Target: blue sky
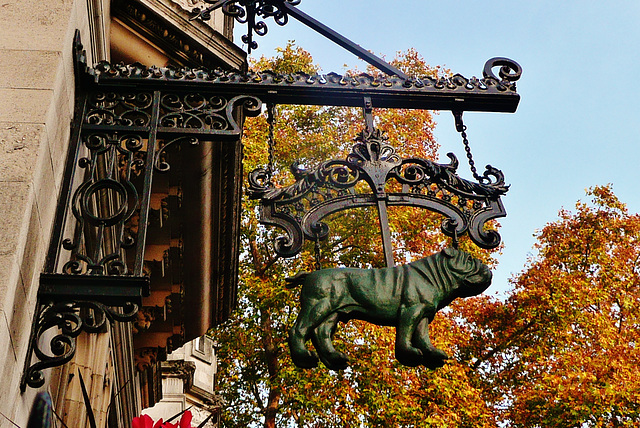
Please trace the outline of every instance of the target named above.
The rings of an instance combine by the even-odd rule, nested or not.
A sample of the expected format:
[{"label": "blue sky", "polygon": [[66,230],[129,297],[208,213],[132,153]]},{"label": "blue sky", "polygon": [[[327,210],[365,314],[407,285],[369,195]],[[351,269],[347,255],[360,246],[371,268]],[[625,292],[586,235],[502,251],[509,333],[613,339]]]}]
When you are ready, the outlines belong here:
[{"label": "blue sky", "polygon": [[[515,114],[466,113],[464,117],[471,146],[479,169],[488,163],[502,170],[511,189],[503,200],[509,216],[501,221],[505,248],[491,290],[502,291],[509,289],[508,278],[522,269],[535,241],[534,232],[556,218],[559,208],[572,208],[578,199],[584,199],[585,188],[612,182],[616,194],[634,212],[640,211],[639,172],[640,146],[640,53],[640,0],[590,1],[586,0],[490,2],[465,0],[437,2],[427,0],[399,2],[376,0],[345,0],[335,1],[301,0],[299,8],[368,50],[391,59],[396,53],[414,47],[430,65],[442,65],[466,77],[481,76],[485,60],[497,56],[511,57],[523,67],[523,76],[516,84],[522,100]],[[356,67],[363,69],[367,65],[348,52],[293,20],[284,28],[268,19],[268,35],[256,38],[260,46],[251,56],[274,55],[276,47],[292,40],[310,52],[326,73]],[[449,112],[441,112],[437,117],[436,137],[441,147],[441,160],[451,150],[464,160],[464,149]],[[460,175],[471,178],[461,163]],[[236,26],[237,41],[244,27]]]}]

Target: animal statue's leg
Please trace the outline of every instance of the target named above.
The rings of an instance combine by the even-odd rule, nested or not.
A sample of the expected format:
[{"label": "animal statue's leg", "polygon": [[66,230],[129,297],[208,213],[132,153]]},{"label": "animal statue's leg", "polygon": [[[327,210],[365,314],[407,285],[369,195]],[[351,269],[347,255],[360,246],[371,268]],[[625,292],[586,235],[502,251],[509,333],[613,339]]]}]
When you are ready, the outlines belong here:
[{"label": "animal statue's leg", "polygon": [[303,301],[301,309],[294,326],[289,330],[289,345],[292,359],[295,365],[301,368],[312,368],[317,366],[318,358],[316,354],[308,350],[305,343],[311,336],[314,330],[329,314],[331,310],[331,304],[330,300],[325,298],[320,300]]},{"label": "animal statue's leg", "polygon": [[422,364],[423,358],[422,351],[412,345],[412,336],[420,319],[422,319],[427,308],[424,304],[416,304],[409,307],[402,305],[400,309],[398,323],[396,330],[395,357],[402,364],[408,366],[417,366]]},{"label": "animal statue's leg", "polygon": [[422,350],[423,354],[423,360],[422,364],[428,368],[434,369],[443,366],[445,360],[450,357],[443,351],[437,348],[431,343],[429,335],[429,319],[425,317],[419,321],[413,336],[413,342],[415,346]]},{"label": "animal statue's leg", "polygon": [[346,354],[338,351],[333,347],[332,339],[336,329],[339,317],[338,313],[334,312],[325,319],[314,331],[312,335],[312,340],[321,361],[329,369],[337,371],[345,369],[348,365],[349,360]]}]

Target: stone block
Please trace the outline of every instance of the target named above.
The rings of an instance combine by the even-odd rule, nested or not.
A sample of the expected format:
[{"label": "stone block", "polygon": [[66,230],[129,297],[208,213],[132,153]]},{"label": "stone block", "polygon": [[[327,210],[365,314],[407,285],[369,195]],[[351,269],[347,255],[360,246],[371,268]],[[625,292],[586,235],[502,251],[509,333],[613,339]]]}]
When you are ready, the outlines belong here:
[{"label": "stone block", "polygon": [[24,361],[29,340],[35,307],[35,299],[30,302],[21,282],[15,289],[12,307],[10,313],[8,307],[6,312],[8,319],[11,343],[18,362]]},{"label": "stone block", "polygon": [[55,51],[60,51],[73,13],[74,0],[3,0],[1,7],[0,20],[0,31],[4,36],[0,38],[0,48],[9,49],[21,49]]},{"label": "stone block", "polygon": [[53,108],[49,110],[46,118],[48,143],[52,161],[55,177],[59,179],[62,176],[67,156],[67,152],[70,135],[71,122],[73,118],[73,111],[69,110],[70,96],[66,85],[60,84],[56,86],[53,94],[52,103]]},{"label": "stone block", "polygon": [[20,275],[23,282],[26,293],[31,294],[32,290],[37,289],[39,282],[39,275],[42,270],[47,251],[45,243],[48,242],[48,237],[45,237],[42,228],[36,203],[34,202],[31,208],[24,249],[21,260],[19,258],[20,266]]},{"label": "stone block", "polygon": [[54,88],[59,88],[63,90],[67,97],[66,98],[67,104],[64,108],[64,111],[69,112],[70,116],[71,114],[70,121],[73,117],[75,102],[75,78],[74,65],[73,50],[69,45],[69,49],[65,49],[62,53],[62,57],[56,78],[57,79]]},{"label": "stone block", "polygon": [[[32,186],[31,182],[1,182],[0,187],[0,218],[2,218],[2,222],[0,222],[0,235],[2,238],[0,241],[0,255],[12,255],[17,253],[22,254],[19,250],[22,248],[21,235],[25,230],[22,226],[28,221],[30,214],[29,210],[32,208]],[[17,247],[21,244],[21,248]]]},{"label": "stone block", "polygon": [[[0,367],[0,374],[3,380],[0,384],[0,395],[3,399],[0,402],[0,410],[6,417],[15,422],[16,410],[20,395],[19,384],[21,375],[24,365],[24,361],[18,359],[11,344],[7,320],[4,312],[0,311],[0,344],[4,354],[3,363]],[[13,426],[12,424],[4,425],[0,424],[0,426]],[[21,427],[26,425],[17,425]]]},{"label": "stone block", "polygon": [[[0,311],[9,311],[12,304],[12,296],[14,295],[16,287],[21,287],[19,270],[19,266],[16,262],[16,254],[10,254],[8,255],[0,255]],[[0,349],[4,349],[2,341],[0,333]]]},{"label": "stone block", "polygon": [[38,151],[40,147],[40,142],[44,135],[45,127],[40,124],[33,124],[0,122],[0,155],[2,160],[0,163],[0,182],[11,181],[28,181],[32,180],[37,159]]},{"label": "stone block", "polygon": [[4,121],[9,122],[30,123],[34,124],[45,123],[48,111],[51,105],[53,92],[52,90],[33,89],[12,89],[0,88],[0,116]]},{"label": "stone block", "polygon": [[17,361],[17,356],[15,355],[13,347],[11,345],[11,339],[10,330],[5,311],[0,310],[0,357],[2,357],[3,365],[3,369],[0,371],[4,374],[7,365],[14,365]]},{"label": "stone block", "polygon": [[37,207],[42,228],[43,243],[47,247],[49,241],[56,210],[59,193],[59,184],[61,177],[55,177],[53,170],[52,161],[48,145],[44,145],[44,151],[39,169],[34,178],[34,187]]},{"label": "stone block", "polygon": [[24,89],[52,89],[57,76],[62,56],[61,52],[52,51],[30,50],[20,50],[0,49],[0,84],[3,88]]}]

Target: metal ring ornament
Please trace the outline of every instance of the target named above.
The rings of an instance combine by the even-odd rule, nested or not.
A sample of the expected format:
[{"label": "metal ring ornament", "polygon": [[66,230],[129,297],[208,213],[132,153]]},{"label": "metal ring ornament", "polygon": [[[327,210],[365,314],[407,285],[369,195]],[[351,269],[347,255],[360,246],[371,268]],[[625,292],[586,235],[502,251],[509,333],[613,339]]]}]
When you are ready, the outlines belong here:
[{"label": "metal ring ornament", "polygon": [[[81,210],[84,218],[92,224],[99,225],[111,226],[121,221],[126,216],[127,212],[128,204],[127,204],[129,193],[123,184],[113,179],[102,179],[95,182],[88,187],[81,198]],[[93,205],[91,196],[102,190],[109,190],[115,193],[114,202],[119,202],[119,204],[111,215],[101,216],[93,213],[90,205]]]}]

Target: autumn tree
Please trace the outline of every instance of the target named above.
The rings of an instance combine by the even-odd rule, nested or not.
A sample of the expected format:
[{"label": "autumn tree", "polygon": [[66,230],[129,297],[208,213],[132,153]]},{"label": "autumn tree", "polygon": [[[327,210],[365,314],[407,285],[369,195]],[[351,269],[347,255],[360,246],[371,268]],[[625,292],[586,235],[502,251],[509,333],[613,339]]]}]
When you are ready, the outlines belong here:
[{"label": "autumn tree", "polygon": [[588,193],[592,203],[579,202],[574,212],[561,210],[558,220],[547,225],[538,233],[537,255],[531,259],[523,272],[514,278],[512,291],[505,302],[485,298],[460,304],[459,313],[470,340],[460,350],[461,355],[465,355],[474,371],[475,385],[486,393],[485,398],[506,427],[634,427],[640,424],[640,226],[640,217],[627,211],[626,207],[614,195],[610,186],[592,188]]},{"label": "autumn tree", "polygon": [[[336,342],[352,357],[351,368],[339,373],[322,368],[302,370],[293,367],[286,342],[287,331],[295,319],[298,291],[285,289],[284,278],[302,270],[314,270],[313,250],[309,247],[297,258],[284,260],[274,256],[269,244],[277,231],[265,229],[258,224],[255,201],[245,200],[243,213],[241,269],[239,307],[233,319],[213,333],[220,344],[218,355],[220,365],[219,388],[227,402],[223,425],[229,427],[265,426],[336,427],[405,427],[425,426],[472,427],[495,426],[495,422],[478,389],[469,383],[469,366],[455,360],[437,371],[399,366],[393,356],[394,330],[353,321],[336,332]],[[295,161],[310,169],[323,160],[346,157],[356,135],[363,127],[362,112],[358,109],[306,106],[278,106],[275,130],[274,181],[279,185],[290,183],[289,166]],[[361,210],[343,212],[331,221],[332,235],[321,247],[322,266],[382,267],[384,262],[375,210]],[[438,147],[433,138],[434,121],[430,112],[418,110],[374,110],[376,127],[384,131],[402,156],[410,155],[434,160]],[[423,209],[393,209],[390,214],[397,260],[414,259],[436,252],[448,244],[439,231],[441,219]],[[319,71],[309,54],[290,43],[271,59],[262,58],[253,65],[254,69],[286,73],[302,71],[312,74]],[[244,134],[245,172],[268,163],[267,141],[268,127],[265,116],[247,121]],[[451,316],[438,317],[432,328],[437,346],[454,353],[455,335],[463,332],[455,327]],[[441,69],[428,67],[415,51],[410,51],[396,58],[393,64],[412,75],[440,75]],[[475,252],[488,261],[491,257]],[[464,240],[461,245],[471,248]]]}]

